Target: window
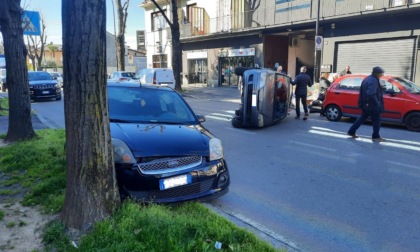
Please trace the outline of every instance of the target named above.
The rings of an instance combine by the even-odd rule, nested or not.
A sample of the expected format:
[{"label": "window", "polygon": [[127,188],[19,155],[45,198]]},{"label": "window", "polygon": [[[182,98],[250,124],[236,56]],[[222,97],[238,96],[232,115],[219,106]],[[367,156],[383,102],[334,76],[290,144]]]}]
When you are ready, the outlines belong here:
[{"label": "window", "polygon": [[390,6],[401,6],[406,4],[406,0],[391,0],[390,2]]},{"label": "window", "polygon": [[164,17],[161,12],[155,12],[151,14],[152,16],[152,31],[156,31],[161,30],[165,28],[166,28],[166,21]]},{"label": "window", "polygon": [[189,23],[193,21],[192,19],[193,17],[193,8],[198,6],[195,4],[190,4],[192,5],[187,5],[187,22]]},{"label": "window", "polygon": [[361,83],[363,79],[364,78],[347,78],[343,80],[342,80],[338,87],[339,89],[348,90],[355,90],[359,91],[360,89]]}]

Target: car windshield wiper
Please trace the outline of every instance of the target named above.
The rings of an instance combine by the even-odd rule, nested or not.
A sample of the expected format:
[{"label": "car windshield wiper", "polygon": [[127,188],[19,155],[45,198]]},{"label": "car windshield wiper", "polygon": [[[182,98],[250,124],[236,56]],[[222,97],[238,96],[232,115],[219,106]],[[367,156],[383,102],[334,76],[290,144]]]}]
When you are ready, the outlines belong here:
[{"label": "car windshield wiper", "polygon": [[148,121],[152,123],[163,124],[170,124],[175,125],[179,124],[182,125],[186,123],[183,122],[179,122],[169,121],[153,120]]},{"label": "car windshield wiper", "polygon": [[110,118],[110,122],[118,122],[127,123],[131,123],[133,122],[129,120],[125,120],[121,119]]}]

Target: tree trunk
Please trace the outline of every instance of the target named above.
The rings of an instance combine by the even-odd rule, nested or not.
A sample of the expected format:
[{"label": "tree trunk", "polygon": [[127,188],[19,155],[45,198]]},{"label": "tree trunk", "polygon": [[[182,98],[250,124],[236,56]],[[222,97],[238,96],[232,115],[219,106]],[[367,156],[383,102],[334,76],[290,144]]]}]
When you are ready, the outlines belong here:
[{"label": "tree trunk", "polygon": [[124,35],[118,35],[116,38],[117,60],[118,70],[123,71],[125,71],[125,48],[124,43],[125,40]]},{"label": "tree trunk", "polygon": [[119,206],[120,201],[113,161],[107,101],[106,70],[106,23],[105,0],[80,0],[76,1],[63,1],[62,9],[63,23],[63,53],[64,81],[66,85],[64,91],[66,99],[64,104],[66,133],[67,182],[64,205],[61,217],[67,227],[82,230],[89,229],[94,223],[107,217]]},{"label": "tree trunk", "polygon": [[26,57],[27,51],[24,43],[22,23],[22,10],[20,6],[20,1],[0,0],[0,29],[2,33],[4,44],[6,62],[8,67],[6,69],[6,82],[8,86],[9,108],[9,122],[6,140],[11,142],[33,138],[35,135],[32,124],[31,112],[31,108],[28,79],[28,71],[26,63]]},{"label": "tree trunk", "polygon": [[126,0],[126,1],[123,6],[121,3],[121,0],[111,0],[116,2],[116,6],[118,18],[118,35],[116,35],[116,46],[117,62],[118,70],[125,71],[125,38],[126,22],[128,14],[127,10],[129,3],[130,0]]},{"label": "tree trunk", "polygon": [[181,86],[182,86],[181,80],[182,62],[182,46],[180,42],[180,34],[179,21],[178,15],[177,0],[172,0],[172,12],[173,20],[171,28],[172,38],[172,66],[174,74],[176,84],[175,88],[178,92],[182,90]]}]

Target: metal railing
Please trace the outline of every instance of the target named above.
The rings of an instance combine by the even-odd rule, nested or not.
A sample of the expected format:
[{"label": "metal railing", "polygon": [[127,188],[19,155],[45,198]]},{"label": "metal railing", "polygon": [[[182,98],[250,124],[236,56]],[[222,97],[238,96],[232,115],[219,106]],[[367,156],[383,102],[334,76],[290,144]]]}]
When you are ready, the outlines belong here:
[{"label": "metal railing", "polygon": [[[263,27],[285,26],[297,23],[302,23],[315,21],[317,12],[317,1],[314,0],[309,3],[298,1],[289,1],[264,8],[212,18],[201,19],[199,22],[194,20],[180,26],[182,38],[241,31],[255,29],[259,29]],[[320,12],[320,17],[323,19],[339,18],[340,16],[365,15],[371,12],[383,11],[387,13],[394,10],[400,10],[403,8],[409,8],[420,7],[420,0],[331,0],[322,0]]]}]

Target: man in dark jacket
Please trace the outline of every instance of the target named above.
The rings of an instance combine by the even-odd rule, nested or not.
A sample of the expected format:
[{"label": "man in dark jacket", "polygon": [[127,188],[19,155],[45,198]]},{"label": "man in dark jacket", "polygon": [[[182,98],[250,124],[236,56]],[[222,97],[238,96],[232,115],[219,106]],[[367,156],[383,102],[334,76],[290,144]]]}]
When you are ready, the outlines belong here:
[{"label": "man in dark jacket", "polygon": [[357,138],[356,132],[359,127],[366,121],[369,116],[372,120],[373,128],[372,140],[380,142],[385,141],[379,134],[381,122],[381,114],[384,110],[383,91],[379,81],[380,77],[384,75],[384,70],[380,67],[374,67],[371,74],[363,80],[360,88],[359,95],[358,105],[362,110],[362,114],[358,118],[353,124],[348,131],[348,135],[352,136],[353,138]]},{"label": "man in dark jacket", "polygon": [[300,119],[300,102],[302,103],[304,110],[305,115],[303,119],[304,120],[305,120],[309,117],[307,102],[307,87],[311,87],[312,86],[312,82],[310,76],[306,74],[307,69],[306,66],[302,66],[300,70],[300,74],[296,76],[296,77],[291,83],[292,85],[296,85],[295,92],[296,114],[296,119]]}]

